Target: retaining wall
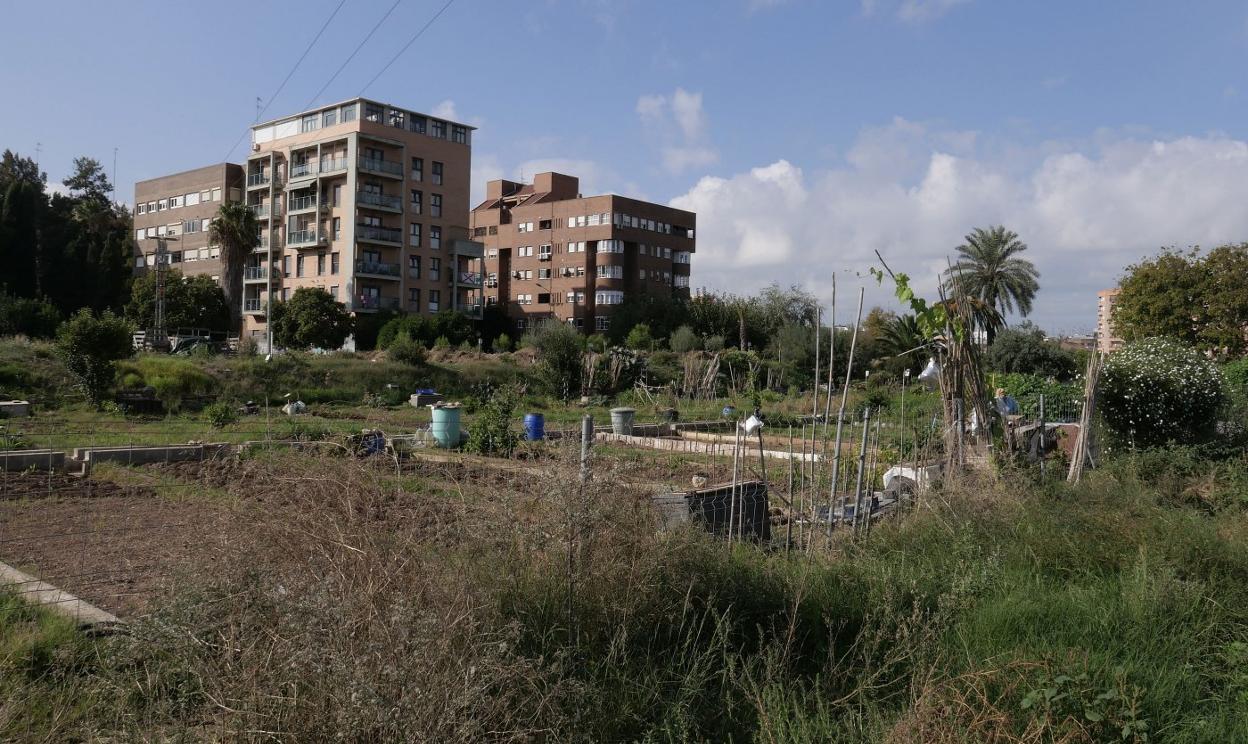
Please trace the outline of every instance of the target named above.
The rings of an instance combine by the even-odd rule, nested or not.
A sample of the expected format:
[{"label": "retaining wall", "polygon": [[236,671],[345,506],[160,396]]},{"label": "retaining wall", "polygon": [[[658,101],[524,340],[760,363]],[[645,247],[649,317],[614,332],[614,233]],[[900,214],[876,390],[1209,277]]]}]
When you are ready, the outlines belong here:
[{"label": "retaining wall", "polygon": [[191,461],[200,461],[217,457],[225,453],[230,445],[224,443],[194,444],[163,446],[129,446],[74,448],[72,459],[89,464],[103,462],[110,462],[122,464],[144,464]]},{"label": "retaining wall", "polygon": [[65,463],[65,455],[64,451],[45,449],[0,451],[0,471],[11,472],[18,472],[32,469],[44,471],[49,470],[63,470]]}]

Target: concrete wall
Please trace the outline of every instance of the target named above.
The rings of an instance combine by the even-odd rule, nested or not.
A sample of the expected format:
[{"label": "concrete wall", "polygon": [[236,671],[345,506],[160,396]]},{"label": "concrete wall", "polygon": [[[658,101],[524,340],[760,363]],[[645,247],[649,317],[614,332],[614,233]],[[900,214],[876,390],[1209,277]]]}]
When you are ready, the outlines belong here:
[{"label": "concrete wall", "polygon": [[65,452],[46,449],[27,450],[0,451],[0,471],[9,472],[18,472],[32,469],[44,471],[49,470],[60,470],[64,468]]}]

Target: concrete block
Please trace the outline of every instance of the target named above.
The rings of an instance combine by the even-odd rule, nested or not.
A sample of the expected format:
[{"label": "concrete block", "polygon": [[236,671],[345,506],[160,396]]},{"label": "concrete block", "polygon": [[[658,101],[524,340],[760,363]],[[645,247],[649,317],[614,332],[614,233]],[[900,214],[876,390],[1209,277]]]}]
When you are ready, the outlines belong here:
[{"label": "concrete block", "polygon": [[10,400],[6,401],[0,401],[0,419],[6,418],[27,417],[32,415],[32,410],[31,405],[28,401],[20,400]]},{"label": "concrete block", "polygon": [[65,452],[47,449],[34,449],[32,450],[18,450],[0,451],[0,471],[11,472],[19,472],[31,469],[43,471],[54,470],[63,470],[65,465]]}]

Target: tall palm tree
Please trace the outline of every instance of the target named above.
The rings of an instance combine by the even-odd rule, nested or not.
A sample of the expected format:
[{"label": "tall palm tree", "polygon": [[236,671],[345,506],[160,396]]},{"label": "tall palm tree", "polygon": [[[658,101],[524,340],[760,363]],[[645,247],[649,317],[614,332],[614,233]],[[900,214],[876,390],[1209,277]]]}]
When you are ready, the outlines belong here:
[{"label": "tall palm tree", "polygon": [[1027,245],[1020,240],[1018,235],[1002,226],[992,226],[987,229],[976,228],[965,237],[965,244],[958,247],[959,260],[949,269],[948,277],[954,296],[963,293],[980,301],[985,312],[975,313],[976,323],[985,331],[987,344],[991,344],[997,332],[1005,325],[1004,314],[1017,310],[1020,315],[1026,316],[1030,313],[1038,285],[1039,272],[1031,262],[1018,256],[1027,250]]},{"label": "tall palm tree", "polygon": [[258,221],[252,208],[240,202],[226,202],[219,209],[212,221],[209,233],[210,240],[220,245],[224,293],[230,310],[232,327],[240,328],[243,292],[243,270],[248,255],[257,244]]}]

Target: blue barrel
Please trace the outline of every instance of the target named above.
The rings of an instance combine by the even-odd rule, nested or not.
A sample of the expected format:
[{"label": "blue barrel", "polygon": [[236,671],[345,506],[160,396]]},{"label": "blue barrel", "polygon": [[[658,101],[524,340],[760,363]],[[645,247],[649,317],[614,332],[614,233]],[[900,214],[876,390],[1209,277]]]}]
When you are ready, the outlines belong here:
[{"label": "blue barrel", "polygon": [[458,405],[452,406],[440,406],[432,408],[432,418],[431,431],[438,446],[444,448],[454,448],[460,444],[461,433],[460,424],[461,412]]},{"label": "blue barrel", "polygon": [[524,416],[523,422],[525,434],[525,438],[529,441],[538,441],[544,439],[544,415],[540,413],[529,413]]}]

